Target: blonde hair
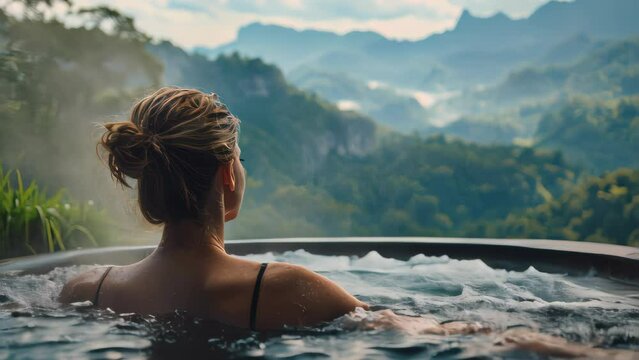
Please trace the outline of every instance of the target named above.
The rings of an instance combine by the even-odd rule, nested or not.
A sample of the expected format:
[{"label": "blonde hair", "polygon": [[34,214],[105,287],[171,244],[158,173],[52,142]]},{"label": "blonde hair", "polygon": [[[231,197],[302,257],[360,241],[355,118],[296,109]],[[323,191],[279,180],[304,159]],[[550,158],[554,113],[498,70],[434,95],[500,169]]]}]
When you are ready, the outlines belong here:
[{"label": "blonde hair", "polygon": [[134,104],[129,121],[104,123],[105,132],[101,138],[99,146],[108,153],[107,163],[113,177],[122,185],[130,188],[127,178],[137,179],[138,183],[138,201],[143,215],[150,223],[157,224],[188,218],[200,220],[203,212],[207,195],[219,165],[232,161],[238,140],[239,121],[219,100],[217,94],[206,94],[198,90],[164,87]]}]

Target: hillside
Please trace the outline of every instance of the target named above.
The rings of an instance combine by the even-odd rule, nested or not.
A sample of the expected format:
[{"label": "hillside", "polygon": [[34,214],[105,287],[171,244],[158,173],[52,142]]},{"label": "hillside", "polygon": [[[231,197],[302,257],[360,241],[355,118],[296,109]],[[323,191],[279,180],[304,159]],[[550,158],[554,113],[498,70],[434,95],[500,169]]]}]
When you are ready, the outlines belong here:
[{"label": "hillside", "polygon": [[567,94],[582,94],[599,95],[605,97],[625,96],[639,93],[639,38],[632,38],[621,41],[614,41],[603,43],[596,49],[588,53],[577,62],[565,65],[542,67],[530,67],[511,73],[504,82],[494,87],[478,94],[477,100],[492,105],[502,106],[507,105],[512,106],[524,101],[552,99]]},{"label": "hillside", "polygon": [[[537,128],[540,121],[551,117],[558,118],[557,113],[563,108],[571,105],[574,98],[585,98],[592,102],[610,101],[639,94],[639,37],[619,41],[615,40],[599,42],[596,48],[574,62],[560,65],[537,67],[529,67],[512,72],[506,79],[493,86],[479,90],[466,92],[460,96],[437,105],[437,112],[458,112],[459,120],[439,129],[431,129],[431,132],[439,132],[460,137],[472,141],[500,143],[511,143],[519,139],[526,139],[529,143],[551,141],[556,148],[571,152],[570,159],[576,159],[572,156],[579,150],[570,151],[567,144],[563,147],[558,139],[569,140],[564,135],[557,137],[557,141],[547,140],[547,129],[538,134]],[[619,146],[614,139],[616,135],[609,136],[601,128],[596,131],[601,137],[594,142],[602,145],[599,150],[604,155],[606,143],[612,148]],[[608,164],[607,170],[616,165],[632,165],[634,163],[614,161]],[[573,120],[565,119],[578,127],[578,123]],[[595,156],[600,160],[607,155]]]},{"label": "hillside", "polygon": [[164,79],[165,84],[196,88],[206,91],[214,91],[220,94],[222,99],[242,122],[241,142],[251,176],[261,180],[270,182],[277,178],[290,176],[289,173],[312,174],[323,164],[328,153],[333,152],[346,155],[362,155],[371,151],[376,141],[376,125],[369,119],[357,113],[340,111],[333,105],[313,95],[305,93],[289,85],[279,69],[258,59],[242,57],[237,54],[221,56],[214,60],[209,60],[202,56],[189,54],[167,42],[147,47],[167,68]]},{"label": "hillside", "polygon": [[290,73],[287,77],[293,84],[306,91],[313,92],[337,105],[339,109],[357,111],[374,119],[379,123],[397,131],[407,133],[417,130],[423,130],[429,127],[429,112],[413,97],[400,93],[393,88],[374,83],[365,83],[346,74],[328,73],[304,69],[300,69]]},{"label": "hillside", "polygon": [[372,123],[353,112],[343,112],[320,99],[306,94],[289,86],[278,69],[259,60],[233,55],[210,60],[198,55],[190,55],[166,42],[149,48],[172,71],[166,73],[166,83],[218,90],[230,107],[242,120],[241,144],[249,177],[249,185],[243,216],[229,226],[229,236],[237,238],[292,236],[417,235],[453,235],[471,219],[498,219],[517,209],[523,209],[541,203],[549,197],[557,196],[574,181],[577,172],[556,153],[544,153],[512,146],[482,146],[448,141],[437,137],[428,139],[390,133],[375,133]]},{"label": "hillside", "polygon": [[548,239],[562,239],[614,243],[624,245],[639,246],[639,202],[636,195],[639,191],[639,170],[621,169],[598,177],[589,178],[559,198],[552,201],[517,214],[512,214],[502,221],[482,224],[470,228],[467,233],[475,236]]},{"label": "hillside", "polygon": [[538,127],[536,138],[536,147],[559,150],[573,163],[577,163],[598,173],[607,170],[613,170],[620,167],[639,168],[639,158],[631,154],[639,154],[639,97],[610,101],[596,101],[586,98],[577,98],[571,101],[558,110],[550,112],[543,117]]},{"label": "hillside", "polygon": [[291,184],[280,184],[274,191],[259,199],[253,198],[244,209],[244,216],[231,225],[230,230],[234,237],[250,238],[259,233],[261,237],[294,236],[459,236],[466,225],[480,220],[488,222],[496,221],[513,212],[537,205],[562,194],[575,180],[576,172],[558,153],[542,152],[511,146],[483,146],[447,140],[440,137],[425,139],[413,136],[393,136],[383,139],[382,144],[368,155],[356,157],[331,154],[322,169],[311,176],[304,177]]},{"label": "hillside", "polygon": [[[71,28],[56,20],[46,21],[35,19],[17,20],[0,13],[0,36],[5,39],[0,46],[0,163],[11,168],[21,168],[26,178],[47,179],[40,182],[50,189],[70,187],[75,195],[95,200],[112,199],[113,193],[105,170],[95,158],[95,123],[107,119],[119,118],[130,105],[131,101],[148,89],[159,85],[163,66],[144,49],[145,37],[134,29],[115,28],[110,34],[90,26]],[[125,24],[127,17],[115,18]]]}]

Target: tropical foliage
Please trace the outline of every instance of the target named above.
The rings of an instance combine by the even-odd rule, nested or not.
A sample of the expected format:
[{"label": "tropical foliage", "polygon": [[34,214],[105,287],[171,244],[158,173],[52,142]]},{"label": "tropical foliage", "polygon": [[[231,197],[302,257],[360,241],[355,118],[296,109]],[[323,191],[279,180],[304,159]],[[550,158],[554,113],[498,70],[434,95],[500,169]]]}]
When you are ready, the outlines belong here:
[{"label": "tropical foliage", "polygon": [[639,154],[639,97],[632,97],[606,101],[597,101],[590,98],[581,97],[574,99],[555,111],[549,112],[543,116],[537,130],[537,146],[561,150],[569,160],[580,164],[597,172],[619,168],[624,166],[628,167],[639,168],[639,158],[633,155]]},{"label": "tropical foliage", "polygon": [[81,14],[75,15],[85,26],[70,28],[56,19],[45,20],[34,15],[18,20],[3,13],[0,22],[0,36],[4,39],[0,45],[0,116],[3,120],[0,135],[0,149],[3,162],[8,166],[24,169],[26,177],[47,178],[47,184],[53,187],[65,187],[70,184],[82,196],[93,196],[95,188],[91,182],[80,180],[86,178],[87,170],[94,171],[98,168],[93,149],[95,145],[95,122],[123,112],[134,98],[148,88],[158,85],[162,68],[160,63],[145,50],[145,37],[124,25],[115,25],[108,33],[95,26],[95,17],[104,16],[118,24],[128,22],[115,15],[102,12],[91,12],[87,9]]},{"label": "tropical foliage", "polygon": [[639,170],[620,169],[600,177],[591,177],[559,198],[520,213],[509,215],[504,221],[482,224],[473,228],[469,233],[492,237],[518,237],[580,240],[613,243],[625,245],[639,246]]},{"label": "tropical foliage", "polygon": [[100,245],[97,239],[108,239],[107,213],[98,209],[92,201],[81,203],[71,201],[63,189],[49,196],[34,180],[26,185],[19,170],[6,171],[0,166],[0,258],[11,256],[49,252],[71,248]]}]

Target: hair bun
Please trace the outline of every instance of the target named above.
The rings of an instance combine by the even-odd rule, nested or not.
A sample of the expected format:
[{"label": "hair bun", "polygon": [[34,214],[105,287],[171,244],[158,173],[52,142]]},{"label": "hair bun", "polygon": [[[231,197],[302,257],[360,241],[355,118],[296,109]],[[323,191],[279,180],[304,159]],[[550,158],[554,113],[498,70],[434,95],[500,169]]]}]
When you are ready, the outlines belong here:
[{"label": "hair bun", "polygon": [[216,94],[206,94],[198,90],[172,87],[163,87],[136,102],[132,108],[128,121],[104,124],[105,132],[100,141],[101,146],[108,154],[108,165],[113,177],[124,186],[130,187],[126,180],[137,179],[138,200],[143,216],[151,223],[158,224],[173,220],[188,219],[203,220],[207,212],[210,190],[220,165],[231,161],[237,154],[237,145],[239,130],[239,121],[219,99]]},{"label": "hair bun", "polygon": [[109,123],[104,125],[106,131],[103,135],[100,142],[102,146],[108,153],[108,157],[107,162],[113,177],[125,186],[130,187],[126,180],[127,177],[138,179],[142,176],[142,172],[149,162],[148,149],[149,145],[148,136],[144,134],[137,125],[129,121]]}]

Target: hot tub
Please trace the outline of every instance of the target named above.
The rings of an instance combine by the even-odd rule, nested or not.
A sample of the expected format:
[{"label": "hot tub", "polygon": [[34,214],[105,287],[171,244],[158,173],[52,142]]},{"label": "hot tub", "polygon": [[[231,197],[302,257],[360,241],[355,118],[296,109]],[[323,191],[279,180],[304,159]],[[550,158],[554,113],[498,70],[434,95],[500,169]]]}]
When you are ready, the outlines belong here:
[{"label": "hot tub", "polygon": [[[420,238],[335,238],[331,239],[276,239],[227,242],[227,252],[261,261],[286,261],[305,265],[338,282],[353,294],[374,305],[374,309],[391,308],[397,313],[413,316],[429,315],[440,321],[462,320],[481,322],[498,332],[513,327],[524,326],[562,337],[574,342],[593,344],[604,348],[639,349],[639,250],[631,247],[566,241]],[[33,358],[162,358],[207,356],[224,357],[291,358],[450,358],[527,356],[519,350],[504,351],[492,345],[493,335],[417,336],[389,330],[344,331],[339,320],[312,329],[267,333],[252,333],[229,328],[201,319],[194,319],[181,312],[163,318],[118,313],[81,306],[60,306],[55,300],[65,280],[95,264],[125,265],[141,259],[153,250],[153,246],[90,249],[0,261],[0,357]]]}]

